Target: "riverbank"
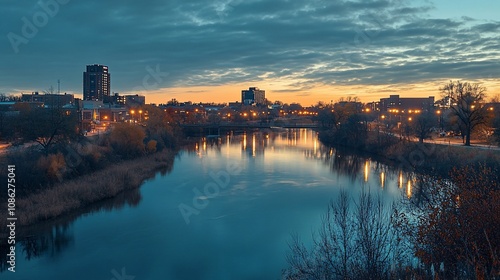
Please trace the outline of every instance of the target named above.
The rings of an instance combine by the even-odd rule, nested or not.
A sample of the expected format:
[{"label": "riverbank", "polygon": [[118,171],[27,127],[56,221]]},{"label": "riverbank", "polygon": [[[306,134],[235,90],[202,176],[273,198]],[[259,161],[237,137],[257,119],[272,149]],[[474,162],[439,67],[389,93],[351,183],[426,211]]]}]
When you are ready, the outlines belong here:
[{"label": "riverbank", "polygon": [[[172,169],[177,151],[168,149],[159,152],[134,159],[122,161],[116,164],[110,165],[101,170],[57,184],[46,190],[20,199],[16,201],[16,207],[17,225],[22,226],[31,225],[42,221],[49,220],[64,214],[87,206],[93,203],[114,197],[124,191],[140,187],[144,181],[155,176],[156,172],[167,172]],[[4,221],[7,215],[6,209],[1,209],[0,216]]]},{"label": "riverbank", "polygon": [[329,131],[319,131],[319,138],[325,145],[335,147],[343,147],[355,150],[377,158],[386,162],[400,167],[406,170],[426,173],[441,177],[448,177],[450,173],[453,169],[460,169],[467,166],[474,167],[481,165],[499,169],[500,165],[500,152],[495,149],[486,149],[482,147],[450,145],[444,145],[436,143],[422,143],[405,140],[393,135],[378,133],[374,131],[369,131],[361,146],[358,142],[355,147],[348,142],[338,142]]}]

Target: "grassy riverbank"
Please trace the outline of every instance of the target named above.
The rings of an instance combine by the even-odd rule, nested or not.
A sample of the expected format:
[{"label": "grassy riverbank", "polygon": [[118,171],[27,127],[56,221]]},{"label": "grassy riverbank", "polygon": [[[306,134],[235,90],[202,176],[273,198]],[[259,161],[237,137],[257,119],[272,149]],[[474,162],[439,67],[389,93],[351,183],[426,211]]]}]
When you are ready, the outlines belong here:
[{"label": "grassy riverbank", "polygon": [[320,140],[326,145],[334,147],[344,147],[376,157],[380,159],[389,161],[393,164],[408,170],[427,173],[443,177],[447,177],[454,168],[459,169],[468,166],[472,167],[482,165],[496,168],[500,167],[500,154],[499,150],[476,147],[472,147],[423,143],[408,141],[395,136],[369,131],[363,141],[354,142],[352,141],[337,141],[335,134],[330,131],[320,131]]},{"label": "grassy riverbank", "polygon": [[[146,180],[153,177],[158,172],[167,172],[173,167],[176,151],[166,149],[160,152],[131,160],[127,160],[109,166],[99,171],[57,184],[46,190],[20,199],[16,201],[16,215],[18,218],[18,225],[23,226],[54,218],[61,215],[84,207],[96,202],[111,198],[122,192],[130,189],[137,188]],[[6,218],[6,209],[2,209],[1,217]]]}]

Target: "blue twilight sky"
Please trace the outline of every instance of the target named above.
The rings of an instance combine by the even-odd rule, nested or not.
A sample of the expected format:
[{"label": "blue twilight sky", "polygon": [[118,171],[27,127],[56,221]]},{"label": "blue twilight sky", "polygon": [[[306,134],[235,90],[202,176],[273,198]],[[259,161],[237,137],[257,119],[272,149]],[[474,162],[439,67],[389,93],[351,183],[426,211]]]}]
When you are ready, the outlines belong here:
[{"label": "blue twilight sky", "polygon": [[438,87],[452,78],[483,83],[491,96],[500,92],[500,1],[488,0],[464,1],[436,0],[370,0],[366,1],[336,0],[228,0],[206,1],[155,0],[143,1],[121,0],[98,1],[54,0],[24,1],[4,0],[0,12],[0,57],[0,93],[15,93],[47,90],[51,86],[57,89],[57,80],[61,79],[61,91],[80,95],[82,91],[82,74],[86,65],[96,63],[108,65],[112,76],[112,92],[139,93],[147,96],[147,101],[160,103],[173,98],[181,100],[226,102],[236,100],[241,89],[251,86],[265,88],[268,99],[311,104],[319,100],[334,100],[342,96],[356,95],[366,102],[389,94],[416,95],[439,95]]}]

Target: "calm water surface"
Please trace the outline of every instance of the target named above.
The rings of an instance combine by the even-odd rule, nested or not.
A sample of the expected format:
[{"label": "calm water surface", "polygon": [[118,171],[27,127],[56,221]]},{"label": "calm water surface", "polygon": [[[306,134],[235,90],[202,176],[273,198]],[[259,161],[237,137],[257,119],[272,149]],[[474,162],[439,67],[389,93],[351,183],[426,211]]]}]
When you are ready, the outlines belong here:
[{"label": "calm water surface", "polygon": [[354,196],[363,189],[370,189],[389,201],[400,199],[401,194],[411,196],[412,180],[410,175],[363,157],[341,153],[321,145],[314,131],[304,129],[249,132],[224,136],[218,141],[200,141],[180,153],[171,172],[167,174],[158,174],[139,189],[93,207],[67,217],[56,224],[45,224],[21,234],[23,240],[17,247],[17,273],[0,272],[0,279],[133,279],[137,280],[148,279],[280,279],[281,270],[286,267],[286,256],[291,234],[298,233],[307,244],[311,239],[311,233],[318,228],[321,217],[325,212],[328,201],[337,197],[340,190],[344,189]]}]

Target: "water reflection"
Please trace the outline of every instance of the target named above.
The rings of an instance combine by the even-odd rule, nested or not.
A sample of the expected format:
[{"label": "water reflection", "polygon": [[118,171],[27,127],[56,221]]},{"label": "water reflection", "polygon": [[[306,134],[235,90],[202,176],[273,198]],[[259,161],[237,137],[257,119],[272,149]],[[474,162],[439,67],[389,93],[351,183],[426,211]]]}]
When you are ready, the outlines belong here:
[{"label": "water reflection", "polygon": [[231,132],[218,138],[202,138],[187,151],[190,153],[195,153],[200,157],[204,157],[208,156],[210,152],[220,153],[223,148],[228,156],[234,152],[234,147],[239,146],[242,155],[249,158],[262,158],[279,156],[281,151],[292,150],[296,150],[301,151],[305,159],[312,160],[316,160],[328,165],[332,172],[342,175],[346,175],[353,181],[361,180],[364,184],[375,185],[383,189],[387,187],[388,182],[398,182],[392,187],[400,189],[406,188],[405,194],[411,198],[412,188],[412,183],[408,184],[412,175],[402,170],[372,159],[364,155],[348,149],[337,149],[326,147],[322,145],[315,131],[308,129],[280,129],[276,130],[264,129],[263,130],[245,131],[238,133]]},{"label": "water reflection", "polygon": [[[65,250],[73,245],[75,237],[72,228],[73,223],[80,218],[100,212],[110,212],[119,210],[125,207],[135,207],[139,205],[142,199],[140,189],[137,188],[123,192],[112,199],[101,201],[93,204],[79,211],[76,211],[58,218],[54,220],[28,227],[24,227],[16,228],[16,261],[19,261],[21,251],[25,260],[29,261],[43,256],[47,256],[53,259],[60,255]],[[4,272],[9,267],[7,263],[7,258],[10,248],[6,241],[8,236],[3,232],[0,236],[0,272]],[[169,165],[159,172],[164,175],[172,170],[172,164],[167,164]]]},{"label": "water reflection", "polygon": [[[183,203],[192,201],[192,187],[202,188],[207,182],[202,180],[203,176],[212,180],[207,174],[213,163],[217,164],[228,159],[236,160],[242,167],[255,170],[239,177],[231,177],[231,195],[224,193],[210,201],[210,205],[197,217],[202,225],[218,225],[217,234],[211,235],[206,232],[199,236],[193,234],[195,226],[187,227],[183,224],[175,224],[176,218],[183,219],[174,209],[173,214],[167,213],[178,204],[148,200],[146,195],[141,207],[143,216],[161,216],[168,222],[167,231],[152,229],[143,233],[147,235],[161,234],[169,237],[161,240],[173,247],[185,234],[198,237],[187,240],[182,250],[189,246],[201,236],[207,237],[207,243],[216,241],[225,242],[232,236],[230,230],[249,221],[256,221],[256,228],[263,230],[290,216],[290,209],[302,208],[295,215],[306,220],[310,219],[307,213],[303,198],[311,194],[299,188],[305,186],[322,186],[315,189],[333,189],[339,181],[347,187],[366,187],[378,188],[385,192],[396,191],[411,197],[415,197],[416,181],[413,175],[387,165],[363,155],[347,150],[329,148],[321,144],[315,131],[307,129],[266,130],[235,133],[231,132],[220,137],[207,137],[198,139],[184,149],[180,156],[187,156],[194,160],[186,160],[189,164],[176,163],[184,173],[180,173],[177,184],[168,185],[171,191],[163,197],[153,194],[161,198]],[[116,211],[125,207],[137,207],[141,202],[142,198],[140,189],[135,189],[104,202],[98,203],[77,213],[73,213],[52,222],[25,229],[19,229],[17,250],[27,261],[44,256],[54,258],[75,244],[74,222],[83,216],[105,211]],[[252,203],[258,202],[263,206],[257,208],[266,210],[266,214],[277,212],[276,208],[282,207],[282,201],[288,201],[294,205],[282,216],[276,216],[273,222],[264,219],[258,210],[250,211]],[[7,249],[3,237],[0,246],[0,270],[6,270]],[[276,193],[283,190],[278,204],[273,199],[260,199],[270,192]],[[145,220],[143,225],[147,227],[160,224],[157,220]],[[172,170],[173,162],[160,172],[164,174]],[[252,213],[245,222],[240,221],[239,216]],[[129,221],[130,217],[119,214],[118,219]],[[234,220],[227,213],[228,209],[235,212]],[[193,168],[208,166],[207,171]],[[310,209],[319,207],[315,200]],[[173,253],[172,262],[176,261],[178,256]],[[256,182],[262,182],[262,187],[254,186]],[[218,240],[220,234],[225,234],[227,229],[228,234]],[[199,178],[192,179],[194,171]],[[262,236],[267,236],[268,232],[261,232]],[[202,220],[210,215],[214,218]],[[245,204],[246,199],[252,201]],[[291,225],[290,221],[284,227]],[[237,240],[240,235],[234,235]],[[300,203],[301,207],[295,207]]]}]

